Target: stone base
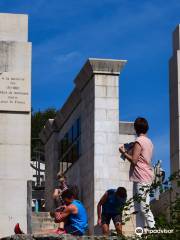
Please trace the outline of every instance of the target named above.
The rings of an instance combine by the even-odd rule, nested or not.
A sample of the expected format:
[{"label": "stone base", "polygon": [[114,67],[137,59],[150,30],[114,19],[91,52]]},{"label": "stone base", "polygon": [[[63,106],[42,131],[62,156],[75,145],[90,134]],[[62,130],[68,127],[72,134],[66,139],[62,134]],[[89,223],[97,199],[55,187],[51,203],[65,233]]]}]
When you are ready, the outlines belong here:
[{"label": "stone base", "polygon": [[[8,237],[2,238],[0,239],[3,240],[117,240],[115,239],[119,240],[124,239],[123,237],[111,236],[112,237],[96,236],[89,236],[77,237],[70,235],[62,235],[52,234],[44,235],[38,234],[30,235],[23,234],[19,235],[13,235]],[[126,237],[125,239],[127,239]]]}]

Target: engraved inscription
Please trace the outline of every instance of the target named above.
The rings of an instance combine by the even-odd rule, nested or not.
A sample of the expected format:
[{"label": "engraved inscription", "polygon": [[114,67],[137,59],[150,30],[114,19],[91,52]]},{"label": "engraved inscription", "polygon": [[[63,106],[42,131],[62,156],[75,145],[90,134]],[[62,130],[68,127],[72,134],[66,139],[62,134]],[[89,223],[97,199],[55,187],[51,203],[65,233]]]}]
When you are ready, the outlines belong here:
[{"label": "engraved inscription", "polygon": [[29,86],[26,78],[22,74],[5,72],[0,74],[0,110],[9,111],[30,111],[30,107],[29,90]]}]

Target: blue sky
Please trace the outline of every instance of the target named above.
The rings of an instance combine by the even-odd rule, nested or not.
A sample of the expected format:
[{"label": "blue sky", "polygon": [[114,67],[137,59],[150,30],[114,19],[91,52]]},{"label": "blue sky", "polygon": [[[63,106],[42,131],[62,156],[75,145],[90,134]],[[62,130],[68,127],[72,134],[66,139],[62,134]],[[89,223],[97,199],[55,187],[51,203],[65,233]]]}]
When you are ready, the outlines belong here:
[{"label": "blue sky", "polygon": [[169,172],[169,106],[168,83],[168,61],[172,53],[172,42],[171,38],[173,30],[180,21],[180,0],[153,0],[149,1],[143,0],[64,0],[0,0],[0,12],[23,13],[29,14],[29,39],[33,44],[32,87],[32,105],[35,110],[53,107],[60,108],[71,91],[73,87],[73,80],[76,75],[88,57],[106,58],[127,59],[128,63],[121,74],[120,83],[120,116],[121,120],[133,121],[138,116],[144,116],[149,120],[151,129],[149,133],[155,145],[155,149],[154,160],[162,159],[164,168]]}]

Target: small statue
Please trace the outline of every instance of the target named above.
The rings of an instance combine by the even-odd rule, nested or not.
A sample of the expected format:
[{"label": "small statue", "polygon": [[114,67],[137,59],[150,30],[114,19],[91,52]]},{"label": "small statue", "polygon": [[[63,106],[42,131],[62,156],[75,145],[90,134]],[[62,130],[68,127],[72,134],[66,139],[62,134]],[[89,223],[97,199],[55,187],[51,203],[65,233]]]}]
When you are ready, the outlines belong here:
[{"label": "small statue", "polygon": [[159,185],[155,190],[155,194],[156,200],[159,200],[160,190],[160,185],[162,185],[165,179],[165,172],[162,168],[161,165],[162,161],[160,160],[159,159],[156,165],[155,163],[154,170],[154,184],[158,184]]}]

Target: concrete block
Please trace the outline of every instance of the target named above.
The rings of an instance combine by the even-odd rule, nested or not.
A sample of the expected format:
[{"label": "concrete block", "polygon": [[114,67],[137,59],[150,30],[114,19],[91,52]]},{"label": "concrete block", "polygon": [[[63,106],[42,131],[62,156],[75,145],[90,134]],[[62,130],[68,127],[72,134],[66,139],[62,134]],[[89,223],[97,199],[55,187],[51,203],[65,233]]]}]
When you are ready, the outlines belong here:
[{"label": "concrete block", "polygon": [[95,132],[95,136],[94,143],[97,144],[95,143],[102,144],[106,144],[107,142],[107,140],[106,133],[100,132]]},{"label": "concrete block", "polygon": [[105,135],[107,135],[107,143],[111,143],[111,144],[115,143],[115,144],[119,143],[119,135],[118,134],[114,132],[114,133],[109,132]]},{"label": "concrete block", "polygon": [[118,87],[119,83],[119,78],[118,76],[106,75],[95,75],[95,86],[109,86]]},{"label": "concrete block", "polygon": [[135,136],[131,135],[126,135],[122,134],[124,135],[119,135],[119,144],[121,144],[133,142],[135,141]]},{"label": "concrete block", "polygon": [[[1,183],[2,183],[0,190],[1,199],[0,203],[1,211],[1,215],[8,218],[10,216],[5,216],[8,215],[13,216],[13,218],[15,218],[17,213],[19,217],[20,216],[23,215],[24,211],[25,210],[21,207],[27,204],[27,198],[26,185],[27,185],[24,179],[20,179],[14,180],[12,183],[11,179],[1,179]],[[15,203],[15,207],[11,209],[9,208],[10,200],[11,198],[11,203]],[[9,184],[11,184],[11,189],[9,188]],[[17,221],[17,219],[14,219],[14,221]],[[21,188],[18,187],[21,186]],[[9,191],[6,190],[9,189]],[[13,230],[12,228],[12,230],[11,233]],[[17,197],[18,195],[18,199]]]},{"label": "concrete block", "polygon": [[95,144],[94,148],[95,150],[95,154],[100,155],[98,154],[102,154],[103,156],[104,152],[104,144]]},{"label": "concrete block", "polygon": [[118,99],[110,98],[95,98],[95,108],[98,109],[114,109],[118,111],[119,107],[119,103]]},{"label": "concrete block", "polygon": [[119,121],[119,110],[115,109],[116,110],[109,109],[111,110],[107,109],[106,111],[107,115],[107,121]]},{"label": "concrete block", "polygon": [[118,151],[118,146],[114,144],[95,144],[95,154],[100,154],[109,155],[111,156],[112,154],[112,156],[116,155],[117,157],[117,154],[119,150]]},{"label": "concrete block", "polygon": [[117,155],[104,155],[104,164],[108,166],[112,166],[113,164],[113,167],[120,169],[121,169],[121,161],[123,160],[120,160],[120,154],[117,153]]},{"label": "concrete block", "polygon": [[106,114],[106,110],[104,109],[95,109],[95,120],[100,121],[106,121],[107,119]]},{"label": "concrete block", "polygon": [[27,41],[28,35],[28,16],[23,14],[13,14],[1,13],[0,16],[0,41],[18,41],[23,42]]},{"label": "concrete block", "polygon": [[106,97],[107,93],[106,94],[107,89],[106,91],[106,86],[96,86],[95,89],[95,97],[101,98],[102,97]]},{"label": "concrete block", "polygon": [[[104,193],[109,189],[109,185],[107,179],[109,176],[109,175],[107,172],[106,175],[104,170],[103,173],[100,177],[98,174],[98,171],[97,173],[97,177],[95,185],[95,190],[97,194],[95,197],[95,201],[99,201],[99,194],[100,196],[103,192]],[[107,173],[107,178],[106,176]],[[99,193],[100,191],[100,194]]]},{"label": "concrete block", "polygon": [[4,113],[0,114],[0,144],[10,144],[8,145],[14,144],[19,145],[21,144],[26,145],[30,144],[30,127],[29,127],[31,123],[30,124],[31,118],[30,120],[29,114],[17,114]]},{"label": "concrete block", "polygon": [[107,97],[112,98],[119,98],[119,88],[117,87],[111,86],[107,86]]},{"label": "concrete block", "polygon": [[113,156],[118,154],[119,153],[119,149],[117,144],[108,144],[108,145],[104,147],[104,154],[109,155],[113,155]]},{"label": "concrete block", "polygon": [[118,123],[119,122],[111,121],[95,121],[95,131],[104,132],[106,132],[117,133],[119,128]]},{"label": "concrete block", "polygon": [[[7,236],[6,233],[7,231],[7,234],[13,234],[13,230],[16,223],[19,222],[24,230],[25,228],[26,230],[26,215],[24,215],[24,208],[27,204],[27,186],[26,181],[18,179],[11,180],[5,179],[1,179],[0,196],[1,196],[0,207],[1,211],[0,224],[1,236]],[[10,204],[14,206],[15,207],[10,208]]]},{"label": "concrete block", "polygon": [[[27,179],[31,179],[30,171],[30,167],[29,165],[30,163],[28,158],[27,160],[27,155],[30,156],[30,149],[28,145],[9,145],[5,144],[7,145],[0,145],[0,178],[3,179],[10,179],[13,181],[15,181],[15,179],[27,181]],[[3,162],[2,159],[6,159],[6,162]],[[28,164],[28,169],[27,167]],[[22,160],[23,158],[23,162]]]},{"label": "concrete block", "polygon": [[95,164],[95,168],[103,168],[105,165],[106,164],[104,160],[104,155],[99,155],[101,154],[97,155],[96,153],[95,157],[94,161],[95,160],[94,166]]}]

